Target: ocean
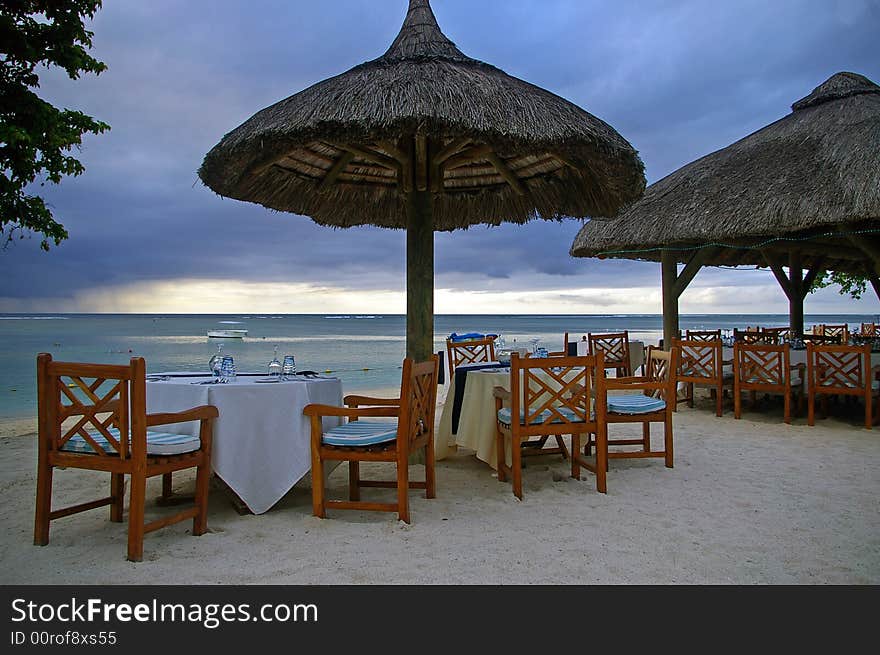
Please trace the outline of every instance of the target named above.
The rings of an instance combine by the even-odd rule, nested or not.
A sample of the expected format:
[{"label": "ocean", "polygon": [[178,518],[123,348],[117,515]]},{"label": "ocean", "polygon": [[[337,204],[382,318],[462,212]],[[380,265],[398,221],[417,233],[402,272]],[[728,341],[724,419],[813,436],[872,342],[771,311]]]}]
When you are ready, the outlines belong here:
[{"label": "ocean", "polygon": [[[332,373],[342,379],[344,392],[373,390],[399,386],[400,366],[405,354],[405,315],[253,315],[11,314],[0,314],[0,418],[20,418],[36,416],[36,354],[49,351],[56,360],[102,363],[126,363],[132,355],[146,358],[148,372],[175,371],[208,371],[208,361],[222,342],[223,352],[234,356],[238,371],[264,372],[277,345],[279,360],[286,354],[294,354],[298,369]],[[629,330],[631,339],[655,344],[662,334],[662,316],[655,314],[632,315],[435,315],[434,352],[445,350],[445,338],[452,333],[475,332],[501,334],[509,347],[514,340],[528,346],[534,342],[551,350],[560,350],[565,331],[572,335]],[[775,326],[788,325],[788,315],[742,315],[703,314],[680,316],[681,329],[733,329],[752,325]],[[873,315],[806,315],[804,325],[849,323],[852,328],[878,319]],[[206,337],[208,329],[248,329],[245,339],[218,339]]]}]

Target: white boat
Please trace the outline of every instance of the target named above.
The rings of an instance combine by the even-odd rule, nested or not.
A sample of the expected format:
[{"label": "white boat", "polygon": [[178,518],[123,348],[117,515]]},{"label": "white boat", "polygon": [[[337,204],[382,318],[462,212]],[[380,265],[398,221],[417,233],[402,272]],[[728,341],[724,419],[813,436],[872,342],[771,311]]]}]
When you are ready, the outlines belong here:
[{"label": "white boat", "polygon": [[221,330],[210,330],[206,333],[208,337],[217,338],[242,338],[246,336],[248,331],[245,329],[223,329]]}]

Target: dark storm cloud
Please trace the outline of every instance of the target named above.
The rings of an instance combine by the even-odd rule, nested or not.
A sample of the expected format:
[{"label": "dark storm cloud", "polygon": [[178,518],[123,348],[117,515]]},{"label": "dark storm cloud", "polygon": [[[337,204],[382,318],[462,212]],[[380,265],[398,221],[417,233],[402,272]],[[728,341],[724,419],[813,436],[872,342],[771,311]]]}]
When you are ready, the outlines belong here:
[{"label": "dark storm cloud", "polygon": [[[221,0],[170,2],[106,2],[94,21],[94,55],[109,65],[108,72],[71,82],[56,72],[43,73],[41,94],[53,103],[82,110],[111,124],[111,132],[86,139],[80,155],[87,172],[56,187],[42,189],[72,238],[49,253],[39,252],[37,238],[16,242],[0,254],[0,298],[67,297],[91,287],[191,277],[276,282],[306,282],[370,290],[404,288],[404,233],[372,228],[337,230],[317,226],[309,220],[218,197],[199,182],[196,172],[206,152],[226,133],[257,111],[312,84],[382,54],[397,33],[405,12],[406,1],[337,0],[332,3]],[[650,182],[787,114],[790,104],[838,70],[853,70],[880,82],[877,35],[880,30],[880,3],[874,0],[748,2],[531,0],[434,0],[433,7],[443,30],[464,52],[569,99],[612,125],[641,152]],[[436,235],[436,285],[460,290],[656,286],[656,264],[573,259],[567,254],[581,221],[535,222],[525,226],[479,228]],[[729,272],[700,274],[695,284],[730,284]],[[752,284],[747,274],[735,283]]]}]

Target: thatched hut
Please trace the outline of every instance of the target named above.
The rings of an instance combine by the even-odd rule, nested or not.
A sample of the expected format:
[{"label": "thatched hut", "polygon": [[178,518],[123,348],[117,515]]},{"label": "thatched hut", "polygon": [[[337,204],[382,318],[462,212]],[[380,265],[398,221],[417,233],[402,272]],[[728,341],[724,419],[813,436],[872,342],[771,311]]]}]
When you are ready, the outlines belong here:
[{"label": "thatched hut", "polygon": [[463,228],[477,224],[522,223],[534,219],[558,220],[567,217],[610,217],[644,193],[645,181],[642,162],[630,144],[607,124],[568,101],[480,61],[467,57],[440,31],[428,0],[412,0],[401,31],[384,55],[310,87],[259,112],[228,134],[208,153],[198,173],[205,184],[220,195],[261,204],[271,209],[304,215],[323,225],[338,227],[373,225],[407,230],[407,353],[421,360],[431,354],[433,335],[433,231]]},{"label": "thatched hut", "polygon": [[[678,330],[678,297],[702,265],[745,265],[770,266],[790,300],[791,329],[803,332],[803,300],[818,272],[837,271],[866,275],[880,294],[880,87],[864,76],[844,71],[833,76],[791,107],[792,113],[721,150],[694,161],[648,187],[643,198],[623,211],[616,222],[588,222],[576,236],[570,252],[573,256],[622,258],[662,262],[664,305],[664,335],[667,340]],[[678,263],[687,265],[681,273],[676,272]]]}]

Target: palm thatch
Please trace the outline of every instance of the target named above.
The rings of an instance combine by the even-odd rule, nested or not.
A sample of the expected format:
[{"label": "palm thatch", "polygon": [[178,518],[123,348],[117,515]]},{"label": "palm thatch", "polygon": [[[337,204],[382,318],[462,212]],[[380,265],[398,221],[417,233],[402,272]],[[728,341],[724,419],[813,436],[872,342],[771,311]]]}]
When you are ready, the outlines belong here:
[{"label": "palm thatch", "polygon": [[433,193],[433,230],[451,230],[477,224],[523,223],[536,218],[555,220],[565,217],[609,217],[644,193],[643,165],[633,147],[607,124],[568,101],[465,55],[441,32],[427,0],[410,0],[408,13],[400,33],[384,55],[310,87],[263,110],[226,135],[207,155],[198,173],[205,184],[220,195],[258,203],[272,209],[310,216],[318,224],[345,227],[368,224],[392,228],[407,227],[406,195],[414,189]]},{"label": "palm thatch", "polygon": [[643,198],[623,211],[615,222],[588,222],[575,238],[570,254],[583,257],[608,257],[660,261],[662,250],[673,251],[678,262],[687,262],[698,248],[714,245],[705,265],[765,265],[769,257],[797,249],[805,267],[864,274],[869,250],[880,252],[874,233],[880,233],[880,87],[864,76],[844,71],[831,77],[806,97],[792,104],[792,113],[721,150],[694,161],[648,187]]}]

